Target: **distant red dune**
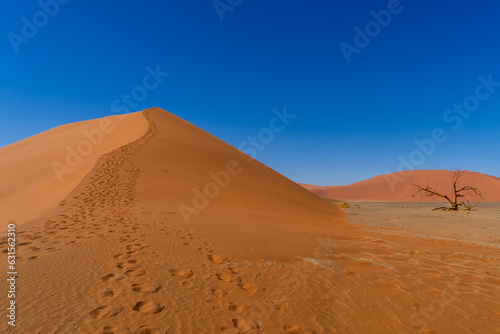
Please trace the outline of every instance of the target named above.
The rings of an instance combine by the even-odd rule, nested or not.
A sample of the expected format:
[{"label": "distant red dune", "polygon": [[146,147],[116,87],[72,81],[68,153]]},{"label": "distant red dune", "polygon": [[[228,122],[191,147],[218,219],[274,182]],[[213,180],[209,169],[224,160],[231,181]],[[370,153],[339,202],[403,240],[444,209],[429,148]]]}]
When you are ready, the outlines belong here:
[{"label": "distant red dune", "polygon": [[[327,186],[323,187],[305,184],[301,184],[302,186],[316,194],[323,197],[347,200],[365,200],[386,201],[409,202],[433,202],[444,200],[438,197],[429,198],[416,194],[412,184],[435,187],[442,193],[447,194],[451,194],[451,188],[452,172],[445,170],[414,170],[381,175],[346,186]],[[459,181],[459,185],[469,185],[479,188],[483,193],[486,202],[500,202],[500,178],[475,172],[464,171],[464,175]]]}]

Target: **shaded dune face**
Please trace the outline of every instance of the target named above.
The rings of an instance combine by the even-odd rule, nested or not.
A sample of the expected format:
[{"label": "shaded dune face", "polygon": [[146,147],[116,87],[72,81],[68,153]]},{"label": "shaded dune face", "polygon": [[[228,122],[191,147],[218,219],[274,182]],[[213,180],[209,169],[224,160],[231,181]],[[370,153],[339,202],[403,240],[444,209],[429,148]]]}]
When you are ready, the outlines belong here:
[{"label": "shaded dune face", "polygon": [[[201,211],[216,211],[220,209],[248,210],[250,212],[271,210],[275,212],[293,217],[298,214],[303,217],[315,211],[325,215],[339,215],[339,212],[326,202],[311,195],[293,182],[220,140],[171,114],[159,109],[152,109],[149,117],[156,123],[157,135],[134,155],[134,161],[139,165],[144,166],[145,177],[156,180],[156,184],[147,180],[143,181],[144,187],[139,188],[144,202],[172,205],[174,209],[181,203],[194,207],[193,200],[197,189],[209,198],[213,196],[214,200]],[[206,184],[218,184],[219,191],[215,191]]]},{"label": "shaded dune face", "polygon": [[[430,185],[442,193],[448,195],[452,194],[451,188],[452,172],[444,170],[417,170],[415,171],[399,172],[390,174],[377,176],[367,180],[358,182],[347,186],[330,186],[322,187],[304,184],[302,186],[320,196],[348,200],[375,200],[401,202],[435,202],[446,201],[438,197],[429,198],[416,194],[412,184],[424,185]],[[464,171],[464,174],[457,185],[461,186],[470,185],[479,188],[483,193],[486,202],[500,202],[500,178],[474,172]]]},{"label": "shaded dune face", "polygon": [[[23,276],[23,292],[17,299],[19,314],[17,327],[28,333],[390,333],[410,332],[466,333],[471,332],[492,333],[498,327],[499,291],[498,253],[486,248],[410,239],[360,230],[346,223],[340,210],[282,176],[188,123],[158,108],[150,108],[140,115],[146,123],[146,130],[138,137],[99,157],[93,168],[64,199],[61,206],[18,230],[18,264]],[[212,182],[210,172],[218,173],[235,160],[241,169],[218,194],[186,220],[181,208],[183,204],[193,206],[194,188],[203,189],[206,182]],[[6,321],[0,323],[0,333],[8,330]],[[0,282],[0,290],[8,291],[7,281]],[[0,270],[7,272],[6,261],[1,261]]]},{"label": "shaded dune face", "polygon": [[230,238],[232,234],[237,234],[241,244],[234,251],[247,252],[252,247],[261,257],[263,252],[275,256],[284,245],[301,247],[297,240],[308,238],[311,243],[308,248],[312,247],[314,233],[320,230],[324,233],[331,231],[336,226],[345,224],[342,219],[343,213],[336,207],[312,194],[288,179],[209,134],[175,116],[160,109],[152,109],[149,115],[156,125],[156,134],[147,145],[140,148],[133,156],[133,160],[142,171],[137,187],[139,201],[149,208],[165,208],[177,214],[184,222],[209,227],[221,237]]}]

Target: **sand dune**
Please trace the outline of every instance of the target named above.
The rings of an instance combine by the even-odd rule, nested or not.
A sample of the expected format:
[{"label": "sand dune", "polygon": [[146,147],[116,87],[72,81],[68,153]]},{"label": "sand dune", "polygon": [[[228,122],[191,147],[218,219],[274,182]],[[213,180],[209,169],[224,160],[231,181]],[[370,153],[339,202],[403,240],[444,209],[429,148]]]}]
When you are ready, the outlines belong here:
[{"label": "sand dune", "polygon": [[[322,197],[350,200],[375,200],[399,202],[438,202],[442,201],[438,197],[428,198],[421,195],[416,195],[411,183],[422,185],[429,185],[436,188],[443,193],[451,193],[451,187],[452,172],[444,170],[417,170],[413,171],[401,172],[378,176],[346,186],[330,186],[322,187],[303,184],[301,185]],[[483,191],[486,202],[500,202],[500,178],[487,175],[475,172],[465,171],[465,175],[460,180],[459,184],[475,186]]]},{"label": "sand dune", "polygon": [[126,116],[114,116],[64,125],[25,139],[7,146],[0,149],[0,227],[0,231],[5,231],[7,222],[14,221],[20,225],[34,219],[55,209],[59,204],[81,181],[93,168],[98,158],[104,154],[138,138],[147,130],[147,124],[140,112]]},{"label": "sand dune", "polygon": [[[140,114],[148,129],[133,141],[117,131],[109,135],[122,145],[98,157],[93,167],[55,210],[31,221],[18,230],[18,269],[23,289],[17,300],[19,312],[17,330],[22,333],[377,333],[435,332],[440,333],[494,333],[499,327],[499,254],[491,248],[407,238],[363,230],[344,222],[345,215],[340,209],[194,126],[158,108],[151,108]],[[0,323],[0,332],[10,330],[5,321]],[[0,289],[7,292],[7,283],[0,280]],[[0,270],[7,272],[6,261],[1,261]]]},{"label": "sand dune", "polygon": [[[218,237],[230,237],[234,234],[238,235],[240,244],[237,248],[247,254],[249,247],[256,250],[255,256],[262,257],[266,251],[274,257],[282,248],[299,247],[295,241],[315,234],[318,229],[323,232],[331,228],[331,223],[342,224],[342,213],[327,202],[310,193],[281,175],[207,133],[178,118],[159,109],[150,111],[151,118],[155,121],[157,134],[149,143],[134,155],[134,161],[143,172],[137,184],[137,199],[143,204],[147,211],[165,209],[178,212],[181,204],[201,212],[197,214],[190,214],[191,210],[186,207],[186,214],[179,213],[179,219],[187,217],[194,223],[210,220],[217,221],[211,228]],[[196,196],[197,203],[193,203],[196,193],[209,193],[205,203]],[[228,165],[234,165],[235,175],[230,175]],[[209,198],[211,192],[218,193],[214,199]],[[207,204],[200,205],[203,209],[197,210],[195,204]],[[220,179],[221,187],[214,179]],[[272,243],[268,242],[269,237],[273,238]],[[256,228],[257,223],[262,229]]]}]

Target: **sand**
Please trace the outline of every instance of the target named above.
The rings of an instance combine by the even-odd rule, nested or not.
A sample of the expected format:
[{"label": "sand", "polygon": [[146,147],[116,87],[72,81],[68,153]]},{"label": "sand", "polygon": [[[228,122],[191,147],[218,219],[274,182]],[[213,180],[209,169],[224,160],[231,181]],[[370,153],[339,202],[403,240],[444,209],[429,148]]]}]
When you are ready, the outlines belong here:
[{"label": "sand", "polygon": [[[446,202],[444,199],[437,197],[428,198],[420,194],[416,194],[414,189],[413,184],[424,186],[428,185],[437,190],[441,193],[451,195],[451,182],[453,175],[452,171],[444,170],[414,170],[387,174],[378,176],[346,186],[329,186],[323,187],[306,184],[301,185],[320,196],[328,198],[349,200],[405,202],[437,202],[441,201]],[[471,171],[463,171],[463,175],[458,182],[459,187],[466,185],[477,187],[483,192],[485,202],[500,202],[500,178]]]},{"label": "sand", "polygon": [[[374,333],[496,333],[500,325],[499,251],[490,245],[397,235],[372,227],[351,225],[338,205],[331,204],[198,128],[158,108],[151,108],[140,114],[148,128],[134,140],[122,133],[110,133],[111,138],[123,145],[103,153],[57,208],[36,219],[18,219],[18,320],[15,331],[4,321],[0,322],[0,330],[24,333]],[[219,177],[219,191],[208,192],[209,202],[192,203],[197,190],[204,191],[207,184],[216,183],[211,175],[224,171],[230,176],[227,184]],[[187,216],[183,211],[189,205],[198,212]],[[7,283],[1,281],[0,291],[7,291]],[[7,272],[6,261],[2,260],[0,270]],[[33,166],[19,164],[28,172]]]},{"label": "sand", "polygon": [[345,210],[348,214],[347,220],[356,225],[370,227],[389,233],[440,240],[473,243],[490,247],[500,248],[500,203],[482,203],[478,205],[476,210],[469,212],[464,210],[443,212],[444,211],[433,211],[434,208],[443,206],[443,203],[430,203],[358,202],[349,202],[350,208]]},{"label": "sand", "polygon": [[0,149],[0,231],[5,231],[8,222],[13,221],[23,223],[30,221],[54,210],[93,168],[97,160],[104,154],[138,138],[147,131],[147,123],[139,112],[123,116],[111,116],[104,119],[98,119],[63,125],[4,147]]}]

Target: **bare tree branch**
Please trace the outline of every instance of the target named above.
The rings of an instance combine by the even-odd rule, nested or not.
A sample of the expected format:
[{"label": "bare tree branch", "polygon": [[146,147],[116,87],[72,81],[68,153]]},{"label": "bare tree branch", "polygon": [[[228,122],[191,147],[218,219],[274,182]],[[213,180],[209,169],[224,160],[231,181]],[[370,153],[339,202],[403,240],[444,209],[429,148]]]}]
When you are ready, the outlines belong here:
[{"label": "bare tree branch", "polygon": [[[411,183],[417,194],[421,194],[426,197],[430,198],[435,196],[440,197],[445,199],[449,202],[452,207],[447,210],[458,210],[459,206],[463,206],[466,210],[471,211],[484,199],[482,192],[478,188],[470,186],[463,186],[462,188],[458,188],[457,186],[460,179],[464,174],[464,172],[458,169],[453,171],[452,180],[452,195],[450,196],[440,193],[436,191],[435,187],[433,188],[428,185],[422,186],[415,184]],[[475,204],[470,204],[470,197],[474,197],[476,200]],[[436,208],[436,210],[443,209],[442,207],[440,208]],[[463,202],[458,200],[463,198]]]}]

